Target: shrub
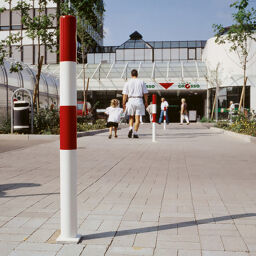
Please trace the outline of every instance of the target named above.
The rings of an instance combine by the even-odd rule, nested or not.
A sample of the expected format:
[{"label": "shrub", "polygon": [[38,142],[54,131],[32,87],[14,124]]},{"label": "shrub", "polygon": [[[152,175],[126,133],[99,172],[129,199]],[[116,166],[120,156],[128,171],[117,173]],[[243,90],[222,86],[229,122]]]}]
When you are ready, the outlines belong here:
[{"label": "shrub", "polygon": [[208,122],[206,123],[211,123],[216,122],[214,120],[210,119],[209,119],[206,117],[201,117],[203,118],[199,121],[203,123],[204,123]]},{"label": "shrub", "polygon": [[11,120],[10,119],[3,121],[0,125],[0,134],[7,134],[11,132]]},{"label": "shrub", "polygon": [[242,114],[238,114],[238,115],[232,118],[232,122],[226,121],[220,121],[217,123],[217,127],[229,130],[235,132],[249,135],[254,136],[256,136],[256,120],[252,119],[249,117]]},{"label": "shrub", "polygon": [[34,112],[34,133],[39,134],[59,134],[59,111],[56,109],[39,109],[39,113]]}]

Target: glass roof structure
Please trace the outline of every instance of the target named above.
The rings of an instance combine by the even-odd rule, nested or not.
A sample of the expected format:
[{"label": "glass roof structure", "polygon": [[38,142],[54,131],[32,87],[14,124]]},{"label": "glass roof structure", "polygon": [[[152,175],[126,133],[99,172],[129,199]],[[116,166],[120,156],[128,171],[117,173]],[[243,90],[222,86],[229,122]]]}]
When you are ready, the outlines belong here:
[{"label": "glass roof structure", "polygon": [[[207,86],[207,82],[205,78],[207,71],[206,65],[200,61],[178,62],[170,62],[162,63],[164,62],[142,63],[116,63],[108,64],[104,63],[98,64],[85,64],[85,79],[90,79],[90,86],[89,90],[122,90],[124,82],[128,80],[132,69],[137,69],[139,74],[139,78],[143,79],[148,84],[157,84],[166,82],[181,83],[185,82],[198,83],[204,86]],[[83,68],[82,64],[77,64],[77,90],[83,90]],[[50,71],[56,75],[59,75],[59,65],[49,65],[44,69]]]},{"label": "glass roof structure", "polygon": [[[3,65],[0,65],[0,120],[3,116],[6,117],[10,111],[10,104],[11,98],[13,91],[19,88],[24,88],[30,90],[32,94],[35,86],[37,70],[33,67],[22,63],[22,70],[18,72],[10,72],[10,68],[13,62],[14,64],[16,60],[10,59],[5,59]],[[59,81],[58,77],[49,71],[42,71],[41,74],[39,88],[40,96],[39,94],[40,104],[43,107],[49,107],[53,103],[58,106],[59,96]]]}]

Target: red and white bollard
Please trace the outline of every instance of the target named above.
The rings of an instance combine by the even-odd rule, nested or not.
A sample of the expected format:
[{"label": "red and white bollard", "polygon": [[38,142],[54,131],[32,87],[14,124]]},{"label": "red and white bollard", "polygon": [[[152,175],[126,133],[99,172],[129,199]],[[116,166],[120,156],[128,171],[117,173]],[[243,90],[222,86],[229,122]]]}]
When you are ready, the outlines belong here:
[{"label": "red and white bollard", "polygon": [[73,16],[68,15],[60,17],[60,202],[60,215],[61,233],[57,240],[61,242],[78,242],[80,238],[77,234],[77,153],[77,104],[76,75],[76,18]]},{"label": "red and white bollard", "polygon": [[165,131],[166,129],[166,107],[164,107],[164,126],[163,127]]},{"label": "red and white bollard", "polygon": [[156,142],[156,108],[157,110],[156,105],[156,96],[154,93],[152,96],[152,106],[153,104],[152,111],[152,142]]}]

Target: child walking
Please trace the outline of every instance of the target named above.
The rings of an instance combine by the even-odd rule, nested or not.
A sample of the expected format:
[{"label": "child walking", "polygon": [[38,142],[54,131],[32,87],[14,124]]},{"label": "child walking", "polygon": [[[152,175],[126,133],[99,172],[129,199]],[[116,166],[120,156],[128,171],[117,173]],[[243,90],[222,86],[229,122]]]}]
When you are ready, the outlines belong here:
[{"label": "child walking", "polygon": [[108,115],[107,126],[109,129],[109,134],[108,138],[111,139],[112,137],[112,131],[114,127],[114,129],[115,138],[119,137],[117,135],[117,133],[118,123],[120,122],[121,114],[123,113],[123,109],[119,107],[119,101],[116,99],[112,99],[111,102],[110,107],[107,108],[105,112],[105,114],[107,114]]}]

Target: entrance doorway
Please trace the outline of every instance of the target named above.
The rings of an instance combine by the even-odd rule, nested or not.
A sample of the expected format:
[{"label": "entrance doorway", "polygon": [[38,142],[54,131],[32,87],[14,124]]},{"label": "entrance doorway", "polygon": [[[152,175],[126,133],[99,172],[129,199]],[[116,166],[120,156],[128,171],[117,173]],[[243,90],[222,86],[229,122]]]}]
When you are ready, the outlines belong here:
[{"label": "entrance doorway", "polygon": [[193,90],[186,92],[188,91],[182,91],[174,90],[176,91],[161,92],[161,95],[157,94],[157,109],[158,117],[159,119],[160,110],[160,106],[161,98],[164,97],[167,101],[169,104],[168,112],[169,122],[174,123],[180,122],[180,111],[181,99],[185,97],[188,107],[188,111],[192,110],[196,111],[196,116],[201,119],[205,114],[205,113],[206,91],[201,91],[203,90],[197,91]]}]

